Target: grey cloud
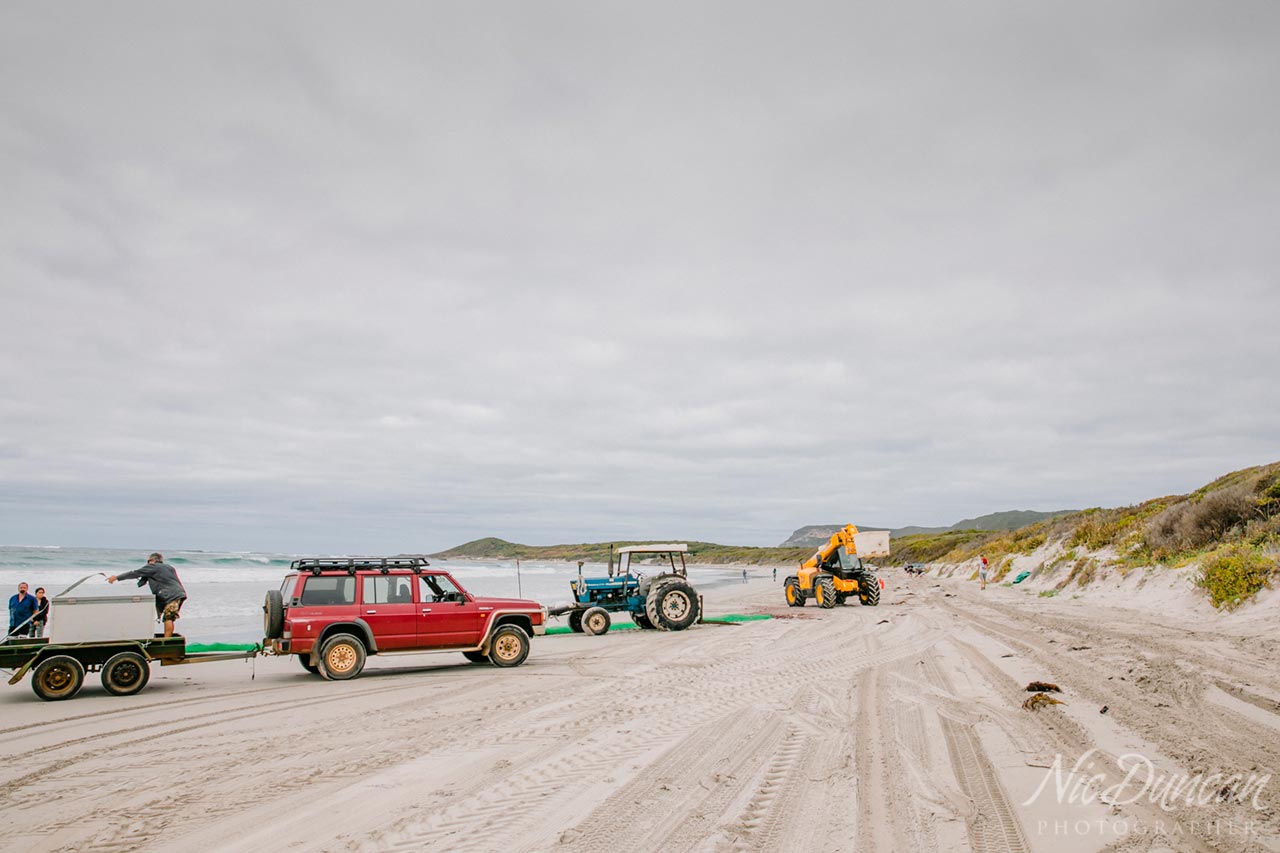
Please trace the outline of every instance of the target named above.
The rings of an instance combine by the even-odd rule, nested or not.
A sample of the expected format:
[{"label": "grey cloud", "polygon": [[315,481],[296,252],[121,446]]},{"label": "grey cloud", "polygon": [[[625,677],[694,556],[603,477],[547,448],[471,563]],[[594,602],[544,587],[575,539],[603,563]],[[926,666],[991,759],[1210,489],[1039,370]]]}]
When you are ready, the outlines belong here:
[{"label": "grey cloud", "polygon": [[1211,10],[1178,4],[803,5],[383,7],[355,11],[284,5],[9,7],[0,33],[0,212],[0,474],[9,492],[0,540],[108,544],[168,530],[208,547],[429,549],[486,533],[538,541],[654,535],[772,544],[801,523],[843,518],[933,524],[998,509],[1121,503],[1192,488],[1224,471],[1277,458],[1277,244],[1269,233],[1279,211],[1276,9],[1261,2]]}]

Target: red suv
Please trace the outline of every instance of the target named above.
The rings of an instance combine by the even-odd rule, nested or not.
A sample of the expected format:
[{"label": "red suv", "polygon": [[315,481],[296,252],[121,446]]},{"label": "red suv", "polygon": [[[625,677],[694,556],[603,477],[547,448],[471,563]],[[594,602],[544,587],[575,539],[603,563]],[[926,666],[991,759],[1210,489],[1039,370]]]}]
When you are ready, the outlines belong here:
[{"label": "red suv", "polygon": [[460,651],[469,661],[507,667],[520,665],[528,656],[531,636],[545,634],[546,612],[538,603],[526,600],[475,597],[466,591],[446,572],[430,568],[426,559],[418,555],[380,558],[316,558],[295,560],[279,590],[268,591],[264,607],[265,647],[277,654],[295,654],[306,670],[332,680],[352,679],[362,671],[367,655],[438,651]]}]

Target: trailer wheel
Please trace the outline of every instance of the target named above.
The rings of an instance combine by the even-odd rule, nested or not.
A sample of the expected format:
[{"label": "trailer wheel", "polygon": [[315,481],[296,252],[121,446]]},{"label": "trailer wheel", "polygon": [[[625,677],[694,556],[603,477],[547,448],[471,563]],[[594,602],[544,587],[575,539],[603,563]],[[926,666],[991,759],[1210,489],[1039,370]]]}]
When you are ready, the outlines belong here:
[{"label": "trailer wheel", "polygon": [[814,586],[816,600],[819,606],[824,609],[832,609],[836,604],[836,594],[833,579],[829,576],[823,576],[818,579]]},{"label": "trailer wheel", "polygon": [[319,674],[319,665],[311,663],[311,653],[297,654],[296,656],[301,667],[309,673],[315,675]]},{"label": "trailer wheel", "polygon": [[792,607],[803,607],[805,603],[806,598],[799,586],[798,577],[788,577],[784,583],[784,594],[788,605]]},{"label": "trailer wheel", "polygon": [[583,632],[588,635],[602,635],[607,633],[611,625],[611,618],[607,610],[601,607],[592,607],[583,613],[581,623]]},{"label": "trailer wheel", "polygon": [[573,610],[568,617],[568,625],[573,633],[582,633],[584,629],[582,623],[584,612],[583,610]]},{"label": "trailer wheel", "polygon": [[107,660],[101,671],[101,682],[106,692],[119,696],[128,696],[140,692],[148,682],[150,673],[148,661],[140,653],[127,651],[118,653]]},{"label": "trailer wheel", "polygon": [[489,657],[478,651],[469,651],[467,652],[463,652],[465,658],[472,663],[479,664],[486,664],[490,662]]},{"label": "trailer wheel", "polygon": [[489,659],[495,666],[504,667],[513,667],[522,664],[527,657],[530,649],[530,641],[528,635],[521,629],[515,625],[507,624],[498,627],[494,633],[491,640]]},{"label": "trailer wheel", "polygon": [[284,612],[282,595],[279,590],[271,590],[266,593],[263,609],[264,617],[264,636],[268,639],[278,639],[282,637],[284,624]]},{"label": "trailer wheel", "polygon": [[321,655],[320,672],[328,680],[346,680],[356,677],[362,671],[366,658],[365,648],[359,639],[349,634],[336,634],[324,643]]},{"label": "trailer wheel", "polygon": [[45,659],[35,667],[32,676],[32,688],[36,695],[45,701],[55,701],[73,698],[82,686],[84,677],[84,667],[79,661],[72,657],[64,655],[56,655]]},{"label": "trailer wheel", "polygon": [[880,599],[880,587],[879,580],[874,575],[864,574],[859,577],[859,599],[861,604],[865,606],[878,606]]},{"label": "trailer wheel", "polygon": [[698,599],[692,587],[685,581],[677,579],[653,585],[646,599],[646,614],[651,622],[660,630],[676,631],[685,629],[697,621],[699,610]]}]

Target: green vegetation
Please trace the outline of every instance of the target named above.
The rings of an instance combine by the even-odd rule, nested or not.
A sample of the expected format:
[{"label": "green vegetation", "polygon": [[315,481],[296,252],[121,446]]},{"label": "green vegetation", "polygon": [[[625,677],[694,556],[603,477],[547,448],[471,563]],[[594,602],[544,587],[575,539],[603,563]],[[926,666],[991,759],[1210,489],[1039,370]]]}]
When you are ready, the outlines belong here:
[{"label": "green vegetation", "polygon": [[1234,610],[1241,604],[1253,598],[1260,590],[1271,586],[1273,578],[1280,569],[1274,560],[1268,559],[1260,549],[1246,544],[1229,544],[1216,550],[1206,557],[1196,582],[1199,587],[1204,590],[1215,608]]},{"label": "green vegetation", "polygon": [[[514,543],[488,536],[430,556],[441,558],[462,558],[504,560],[556,560],[604,563],[608,561],[611,543],[589,543],[533,546]],[[690,564],[798,565],[812,555],[813,548],[774,548],[739,546],[728,546],[702,542],[689,542],[686,559]],[[644,544],[659,540],[647,540],[643,542],[612,542],[614,549],[621,546]]]}]

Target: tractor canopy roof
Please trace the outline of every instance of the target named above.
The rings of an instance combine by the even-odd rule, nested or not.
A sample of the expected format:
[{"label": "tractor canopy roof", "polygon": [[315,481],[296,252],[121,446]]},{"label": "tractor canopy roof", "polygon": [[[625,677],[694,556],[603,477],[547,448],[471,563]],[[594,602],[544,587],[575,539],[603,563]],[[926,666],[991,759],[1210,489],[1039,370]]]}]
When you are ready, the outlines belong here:
[{"label": "tractor canopy roof", "polygon": [[667,543],[665,544],[655,544],[637,545],[620,547],[616,552],[620,554],[627,553],[666,553],[673,552],[684,553],[688,551],[688,545],[683,543]]}]

